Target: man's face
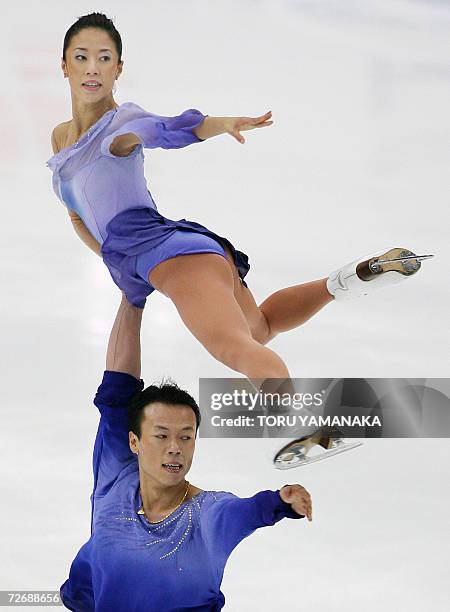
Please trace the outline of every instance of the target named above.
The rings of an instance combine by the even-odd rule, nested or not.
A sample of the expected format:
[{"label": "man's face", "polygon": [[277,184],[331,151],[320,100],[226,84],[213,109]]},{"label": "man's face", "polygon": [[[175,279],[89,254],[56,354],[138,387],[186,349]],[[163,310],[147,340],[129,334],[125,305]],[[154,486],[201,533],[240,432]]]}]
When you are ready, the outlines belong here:
[{"label": "man's face", "polygon": [[181,482],[189,471],[192,463],[195,446],[196,418],[192,407],[180,405],[169,405],[156,402],[145,407],[141,428],[141,435],[140,440],[130,431],[130,447],[134,452],[139,451],[139,464],[145,474],[164,486],[172,486]]}]

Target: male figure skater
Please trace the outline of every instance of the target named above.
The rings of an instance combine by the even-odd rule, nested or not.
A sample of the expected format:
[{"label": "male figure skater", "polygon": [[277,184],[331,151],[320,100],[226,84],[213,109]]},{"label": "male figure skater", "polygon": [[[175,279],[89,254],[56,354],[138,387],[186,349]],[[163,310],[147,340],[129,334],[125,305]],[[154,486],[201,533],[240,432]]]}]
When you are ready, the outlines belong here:
[{"label": "male figure skater", "polygon": [[94,401],[101,415],[93,453],[94,485],[92,496],[91,537],[81,548],[72,563],[69,576],[60,589],[64,606],[78,612],[105,612],[131,610],[138,612],[220,611],[226,601],[220,587],[226,560],[239,542],[260,527],[273,525],[284,517],[312,519],[311,497],[299,484],[283,486],[280,491],[262,491],[248,498],[240,498],[229,492],[204,490],[185,480],[193,459],[200,414],[195,400],[175,384],[154,385],[145,389],[141,378],[140,329],[143,310],[132,305],[123,297],[109,339],[105,372]]}]

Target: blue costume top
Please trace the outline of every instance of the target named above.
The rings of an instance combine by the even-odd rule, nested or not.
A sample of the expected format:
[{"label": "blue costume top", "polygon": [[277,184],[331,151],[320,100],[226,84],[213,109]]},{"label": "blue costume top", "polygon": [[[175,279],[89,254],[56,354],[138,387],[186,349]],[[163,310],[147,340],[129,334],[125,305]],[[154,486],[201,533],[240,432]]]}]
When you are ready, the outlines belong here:
[{"label": "blue costume top", "polygon": [[180,612],[185,611],[216,612],[222,609],[225,600],[220,588],[226,561],[237,544],[259,527],[273,525],[283,517],[302,518],[289,505],[282,501],[278,491],[262,491],[249,498],[240,498],[228,492],[203,491],[182,505],[161,523],[151,525],[143,515],[136,514],[142,503],[139,491],[139,473],[136,455],[129,448],[127,406],[131,397],[143,388],[143,382],[125,373],[106,371],[94,401],[101,415],[93,452],[94,488],[91,497],[91,538],[79,551],[71,565],[69,577],[60,588],[61,597],[66,607],[77,612]]},{"label": "blue costume top", "polygon": [[[234,248],[229,241],[195,222],[184,219],[174,221],[159,214],[145,179],[143,148],[175,149],[203,141],[191,131],[207,117],[198,110],[190,109],[175,117],[165,117],[148,112],[132,102],[127,102],[108,111],[74,144],[61,150],[47,161],[47,165],[53,172],[53,189],[62,203],[78,214],[89,231],[102,246],[102,256],[116,284],[126,293],[128,300],[136,306],[143,307],[146,297],[154,290],[148,282],[148,272],[160,262],[180,254],[212,252],[225,256],[224,245],[230,249],[242,280],[249,269],[247,256]],[[142,142],[126,157],[118,157],[111,153],[110,146],[116,136],[134,132]]]}]

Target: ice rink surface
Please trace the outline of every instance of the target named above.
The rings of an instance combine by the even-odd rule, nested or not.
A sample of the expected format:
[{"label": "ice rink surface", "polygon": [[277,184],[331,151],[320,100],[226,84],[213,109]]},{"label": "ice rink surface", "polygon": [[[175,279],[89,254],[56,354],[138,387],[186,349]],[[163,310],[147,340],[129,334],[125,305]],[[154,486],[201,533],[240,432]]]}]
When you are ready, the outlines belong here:
[{"label": "ice rink surface", "polygon": [[[246,279],[258,302],[279,288],[327,276],[330,271],[368,252],[395,246],[437,255],[411,280],[364,299],[342,304],[331,304],[301,328],[277,338],[269,345],[283,357],[294,377],[447,377],[449,373],[449,288],[448,141],[448,69],[450,10],[448,2],[403,0],[170,1],[114,2],[16,2],[2,7],[3,95],[1,99],[2,300],[1,569],[0,590],[57,589],[67,576],[74,555],[89,536],[92,449],[98,418],[91,401],[103,372],[107,338],[120,297],[105,266],[76,238],[65,210],[51,190],[51,173],[44,163],[51,156],[50,133],[54,125],[71,118],[70,93],[59,66],[64,32],[80,15],[96,10],[113,17],[123,40],[124,69],[115,98],[119,104],[130,100],[157,114],[174,115],[192,107],[212,116],[258,116],[272,109],[274,126],[245,133],[245,146],[226,134],[181,150],[146,152],[146,179],[162,215],[195,220],[225,236],[250,256],[251,270]],[[325,610],[331,612],[448,610],[449,490],[449,440],[371,440],[359,449],[306,468],[280,473],[264,462],[265,441],[199,440],[190,481],[204,489],[228,490],[246,498],[259,490],[300,482],[312,493],[314,522],[285,522],[255,533],[238,547],[229,561],[222,586],[228,611]],[[199,378],[237,375],[214,360],[184,327],[170,301],[155,292],[148,301],[143,328],[143,376],[147,384],[168,375],[197,396]]]}]

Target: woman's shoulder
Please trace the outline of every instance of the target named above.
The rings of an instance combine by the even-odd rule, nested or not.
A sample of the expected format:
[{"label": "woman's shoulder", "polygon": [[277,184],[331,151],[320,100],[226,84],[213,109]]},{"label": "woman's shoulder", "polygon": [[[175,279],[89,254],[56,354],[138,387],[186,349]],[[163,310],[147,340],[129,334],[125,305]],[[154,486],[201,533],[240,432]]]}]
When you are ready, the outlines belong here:
[{"label": "woman's shoulder", "polygon": [[[70,129],[73,122],[71,119],[61,123],[54,127],[51,136],[53,151],[55,154],[63,149],[68,148],[74,144],[69,141]],[[135,114],[142,115],[153,115],[141,106],[133,102],[129,101],[130,102],[125,102],[111,110],[115,110],[116,120],[132,118]],[[108,112],[95,123],[100,123],[105,116],[111,114]]]},{"label": "woman's shoulder", "polygon": [[53,156],[46,162],[52,171],[57,171],[71,158],[75,155],[79,155],[84,149],[92,144],[98,147],[98,141],[94,138],[106,129],[118,113],[121,107],[115,107],[105,112],[87,131],[86,131],[74,142],[75,138],[71,129],[73,125],[72,120],[63,122],[55,127],[52,133],[52,145],[54,152]]},{"label": "woman's shoulder", "polygon": [[51,139],[53,150],[55,154],[59,151],[66,146],[68,131],[72,120],[68,120],[59,124],[54,128],[52,132]]},{"label": "woman's shoulder", "polygon": [[128,101],[123,103],[118,107],[116,115],[112,124],[114,126],[123,124],[133,120],[147,118],[152,118],[156,119],[160,118],[160,116],[148,110],[142,106],[132,101]]}]

